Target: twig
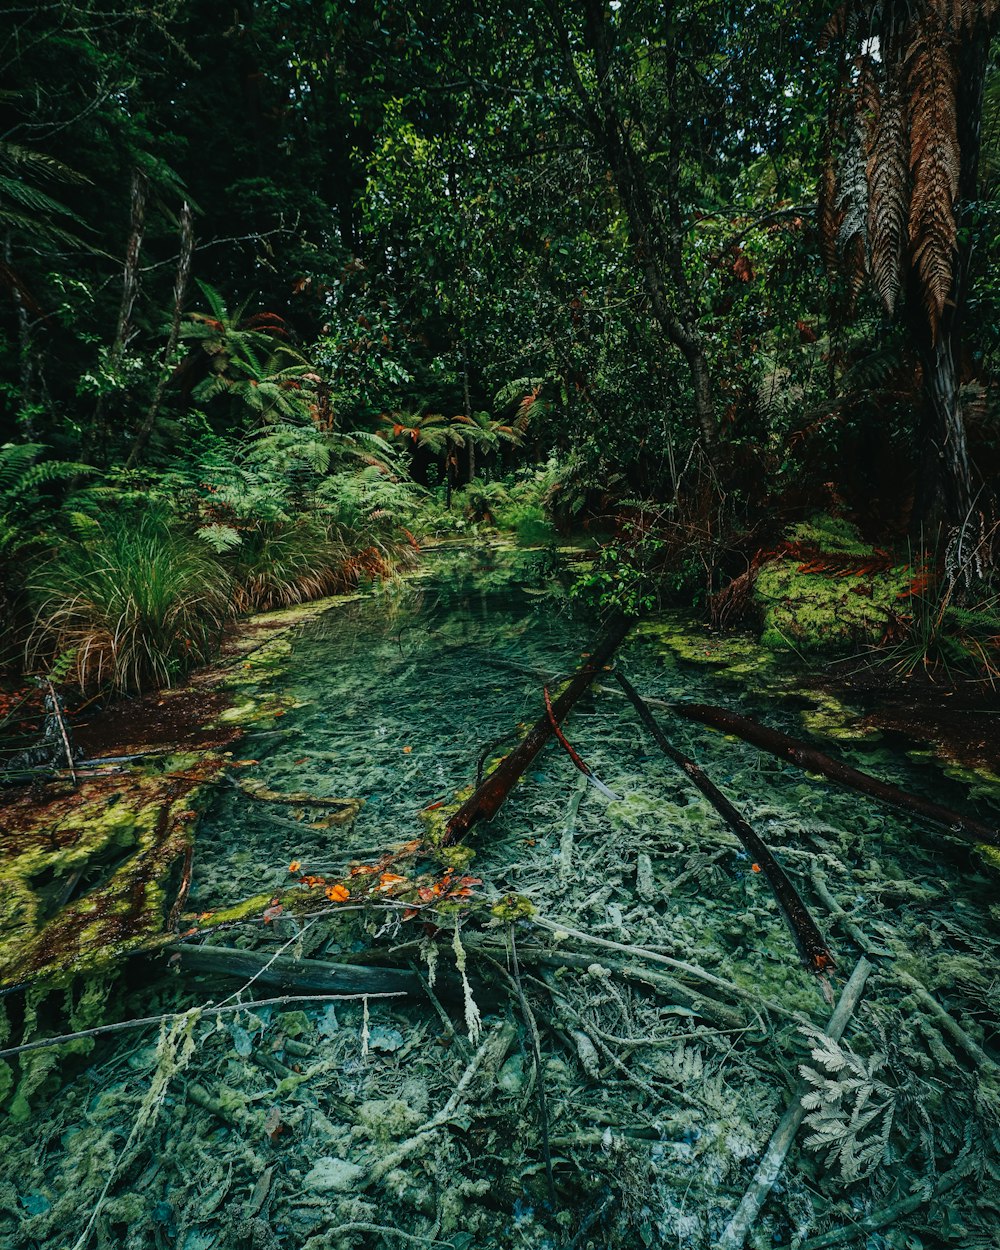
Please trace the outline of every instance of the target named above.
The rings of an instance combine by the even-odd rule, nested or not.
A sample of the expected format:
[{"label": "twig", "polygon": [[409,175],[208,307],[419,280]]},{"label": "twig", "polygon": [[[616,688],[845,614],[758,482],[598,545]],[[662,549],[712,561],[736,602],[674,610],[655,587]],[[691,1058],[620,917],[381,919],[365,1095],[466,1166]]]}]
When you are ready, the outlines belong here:
[{"label": "twig", "polygon": [[601,781],[572,746],[561,729],[555,717],[548,688],[544,685],[543,692],[546,710],[554,734],[574,765],[600,792],[613,801],[620,801],[620,797]]},{"label": "twig", "polygon": [[[774,1131],[751,1184],[716,1244],[713,1250],[740,1250],[755,1220],[775,1183],[806,1112],[801,1100],[809,1087],[803,1081],[797,1089],[790,1105]],[[873,966],[863,955],[856,966],[825,1029],[826,1035],[833,1041],[839,1041],[860,1000],[867,978]]]},{"label": "twig", "polygon": [[539,1115],[543,1150],[550,1201],[554,1210],[557,1203],[551,1154],[549,1142],[549,1126],[541,1052],[540,1039],[536,1021],[524,994],[519,969],[513,925],[509,925],[509,934],[513,971],[513,980],[522,1013],[530,1035],[536,1072],[539,1108]]},{"label": "twig", "polygon": [[966,1031],[932,995],[920,981],[900,967],[894,966],[893,976],[907,986],[937,1021],[980,1067],[990,1072],[998,1072],[998,1065],[970,1036]]},{"label": "twig", "polygon": [[552,932],[563,933],[567,936],[591,945],[634,956],[675,969],[722,990],[731,995],[791,1018],[799,1018],[798,1014],[771,1003],[762,1003],[759,994],[710,973],[689,962],[675,959],[641,947],[620,943],[585,933],[560,922],[554,922],[537,915],[530,918],[531,922]]},{"label": "twig", "polygon": [[562,885],[567,885],[571,875],[573,855],[575,824],[581,803],[587,788],[587,783],[584,779],[578,786],[571,797],[560,839],[559,862],[559,877]]},{"label": "twig", "polygon": [[51,680],[46,680],[53,706],[53,711],[57,721],[63,741],[68,768],[75,787],[77,784],[77,776],[75,771],[70,741],[62,714],[59,698],[55,691]]},{"label": "twig", "polygon": [[0,1051],[0,1059],[6,1059],[24,1053],[70,1042],[80,1039],[155,1025],[165,1021],[180,1020],[191,1015],[211,1015],[251,1010],[260,1007],[312,1002],[329,1002],[406,997],[406,990],[393,992],[341,994],[313,994],[284,996],[214,1007],[195,1007],[183,1012],[175,1012],[99,1026],[63,1035],[34,1041]]}]

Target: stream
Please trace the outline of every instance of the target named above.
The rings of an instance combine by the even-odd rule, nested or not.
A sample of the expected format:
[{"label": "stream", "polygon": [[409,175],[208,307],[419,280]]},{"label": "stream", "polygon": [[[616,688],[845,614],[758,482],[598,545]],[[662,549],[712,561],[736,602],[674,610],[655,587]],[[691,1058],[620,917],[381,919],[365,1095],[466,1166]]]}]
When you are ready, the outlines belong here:
[{"label": "stream", "polygon": [[[445,910],[432,926],[387,904],[246,921],[204,939],[253,952],[417,969],[427,991],[401,998],[251,1005],[281,991],[191,972],[169,957],[130,964],[116,981],[96,980],[73,998],[73,1019],[121,1019],[175,1012],[160,1024],[75,1045],[76,1054],[34,1053],[28,1110],[0,1125],[0,1246],[5,1250],[339,1250],[438,1245],[460,1250],[623,1250],[657,1245],[704,1250],[718,1243],[789,1103],[806,1091],[806,1120],[745,1242],[756,1249],[857,1244],[876,1250],[984,1249],[1000,1242],[1000,1083],[997,996],[1000,894],[968,845],[707,728],[653,709],[673,745],[698,762],[773,849],[827,938],[838,964],[828,983],[804,969],[765,878],[711,807],[654,745],[611,681],[600,683],[571,712],[564,731],[606,789],[587,783],[555,740],[542,751],[495,820],[472,831],[473,908]],[[569,609],[553,553],[470,548],[429,554],[419,576],[335,606],[299,629],[284,667],[260,679],[287,696],[288,711],[249,727],[198,828],[189,909],[202,914],[290,885],[289,863],[333,880],[422,832],[417,813],[475,782],[478,759],[503,753],[542,711],[540,673],[553,689],[576,669],[596,630]],[[643,696],[726,704],[909,790],[998,823],[1000,793],[990,780],[863,729],[861,712],[809,687],[793,660],[766,659],[745,639],[729,645],[677,616],[640,626],[616,660]],[[873,966],[841,1043],[822,1036],[834,1002],[863,952]],[[322,799],[364,800],[353,822],[333,824]],[[485,908],[513,895],[532,904],[518,919]],[[288,804],[261,799],[261,790],[315,798]]]}]

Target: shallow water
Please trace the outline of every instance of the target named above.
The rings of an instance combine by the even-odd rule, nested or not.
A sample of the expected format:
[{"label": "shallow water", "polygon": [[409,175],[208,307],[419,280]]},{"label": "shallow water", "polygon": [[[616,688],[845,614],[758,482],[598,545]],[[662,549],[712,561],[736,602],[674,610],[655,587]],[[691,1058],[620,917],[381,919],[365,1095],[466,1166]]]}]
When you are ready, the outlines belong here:
[{"label": "shallow water", "polygon": [[[776,851],[834,948],[839,968],[827,987],[803,968],[764,879],[713,811],[653,746],[627,703],[609,686],[590,693],[568,718],[567,736],[616,799],[586,784],[557,743],[544,749],[495,822],[472,833],[479,898],[528,897],[537,915],[516,925],[524,997],[540,1036],[541,1082],[517,988],[478,949],[488,940],[502,969],[507,926],[471,912],[462,929],[484,1033],[470,1045],[476,1009],[448,995],[444,974],[457,965],[450,932],[435,946],[442,995],[391,1003],[295,1004],[199,1018],[100,1041],[88,1055],[39,1071],[29,1119],[0,1128],[0,1247],[391,1247],[707,1247],[719,1238],[806,1066],[814,1106],[747,1244],[774,1247],[834,1229],[862,1231],[856,1243],[897,1248],[995,1246],[998,1232],[997,893],[962,844],[699,725],[660,718],[673,743],[700,763]],[[420,579],[331,610],[299,632],[288,667],[270,682],[301,705],[250,732],[239,747],[249,765],[234,775],[282,792],[365,799],[353,825],[319,828],[326,808],[256,800],[233,784],[221,789],[199,829],[192,906],[205,912],[287,884],[289,860],[329,877],[421,832],[416,811],[475,781],[477,758],[541,711],[539,672],[555,685],[576,666],[594,630],[566,608],[548,555],[467,550],[430,556]],[[808,692],[788,665],[745,674],[682,660],[641,633],[626,643],[617,660],[644,695],[723,703],[799,736],[851,727],[851,714]],[[336,960],[395,956],[429,972],[420,924],[378,907],[343,920],[252,922],[207,940]],[[222,1001],[236,987],[172,970],[132,971],[110,991],[107,1013],[122,1018]],[[968,789],[933,762],[878,741],[852,737],[819,744],[884,778],[951,804],[970,806]],[[824,1025],[863,941],[874,966],[841,1048],[801,1031]],[[566,932],[691,962],[724,983],[649,981],[676,971]],[[543,1087],[556,1202],[549,1199],[538,1087]],[[995,821],[1000,799],[981,784],[978,813]]]}]

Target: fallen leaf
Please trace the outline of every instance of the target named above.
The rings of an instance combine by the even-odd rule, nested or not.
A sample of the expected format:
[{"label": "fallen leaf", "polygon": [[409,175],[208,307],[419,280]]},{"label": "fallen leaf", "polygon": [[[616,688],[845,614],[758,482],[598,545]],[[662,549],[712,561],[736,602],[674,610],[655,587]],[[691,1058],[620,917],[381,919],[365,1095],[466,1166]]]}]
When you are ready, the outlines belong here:
[{"label": "fallen leaf", "polygon": [[325,892],[327,898],[335,902],[342,902],[348,900],[350,896],[348,889],[343,885],[338,883],[327,888]]}]

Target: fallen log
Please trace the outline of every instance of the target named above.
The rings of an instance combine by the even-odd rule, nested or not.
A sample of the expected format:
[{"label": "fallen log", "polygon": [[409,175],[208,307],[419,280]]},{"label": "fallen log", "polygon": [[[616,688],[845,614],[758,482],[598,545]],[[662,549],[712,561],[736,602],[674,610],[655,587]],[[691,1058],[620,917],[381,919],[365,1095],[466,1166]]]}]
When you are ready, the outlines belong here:
[{"label": "fallen log", "polygon": [[822,973],[834,966],[834,960],[825,940],[787,875],[768,847],[730,801],[714,784],[699,766],[671,745],[643,700],[622,673],[616,672],[615,676],[645,725],[664,754],[683,771],[723,818],[753,858],[756,867],[764,873],[790,929],[804,963],[814,972]]},{"label": "fallen log", "polygon": [[257,984],[300,993],[309,990],[327,993],[399,993],[418,994],[422,992],[418,978],[409,969],[339,963],[281,955],[275,956],[265,951],[247,950],[209,945],[190,945],[180,942],[172,952],[180,966],[192,972],[205,973],[250,980]]},{"label": "fallen log", "polygon": [[553,733],[553,723],[560,723],[611,658],[631,627],[631,619],[620,615],[607,628],[593,649],[585,664],[578,670],[551,708],[551,715],[545,710],[521,741],[482,782],[445,825],[442,841],[445,846],[460,841],[476,821],[491,819],[497,813],[513,787]]},{"label": "fallen log", "polygon": [[973,818],[960,814],[932,801],[921,798],[843,763],[781,732],[722,707],[699,704],[680,703],[669,705],[677,715],[721,730],[739,737],[762,749],[807,771],[819,774],[842,785],[944,827],[952,834],[967,841],[1000,847],[1000,831]]}]

